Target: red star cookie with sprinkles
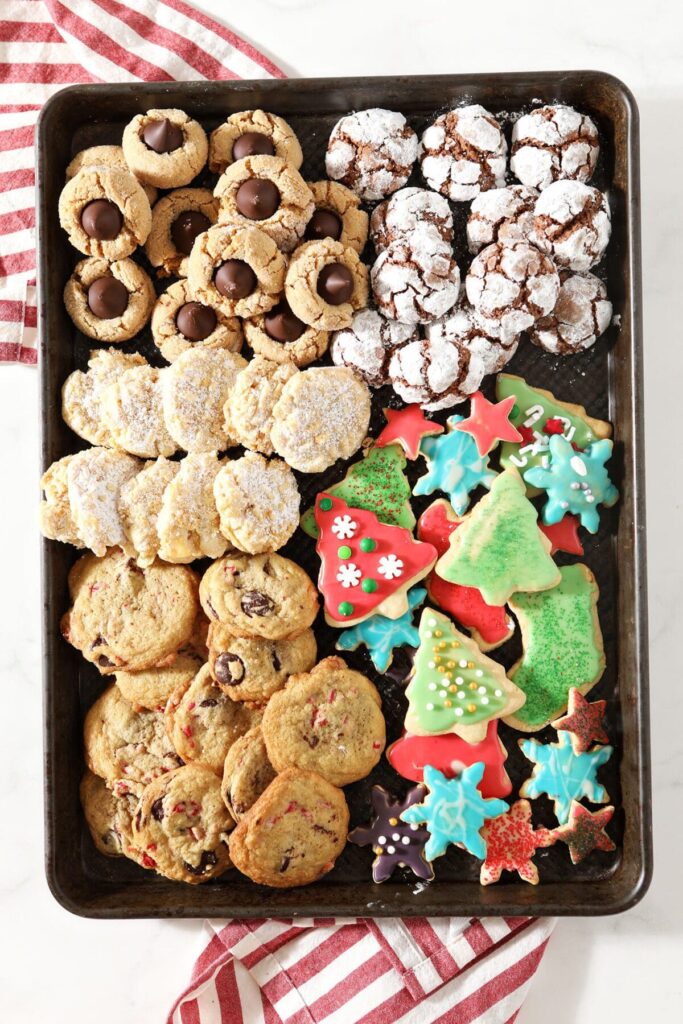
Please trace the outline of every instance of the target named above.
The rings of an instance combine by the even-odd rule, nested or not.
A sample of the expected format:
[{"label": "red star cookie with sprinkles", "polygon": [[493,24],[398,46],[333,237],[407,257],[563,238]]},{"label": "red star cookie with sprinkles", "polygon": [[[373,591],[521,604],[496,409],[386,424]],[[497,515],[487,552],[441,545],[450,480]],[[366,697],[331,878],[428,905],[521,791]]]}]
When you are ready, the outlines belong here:
[{"label": "red star cookie with sprinkles", "polygon": [[485,456],[501,441],[518,442],[523,440],[523,436],[509,420],[509,416],[515,404],[515,396],[512,395],[498,403],[492,403],[480,392],[475,392],[471,397],[470,416],[456,425],[455,429],[468,433],[474,438],[480,456]]},{"label": "red star cookie with sprinkles", "polygon": [[609,806],[593,812],[577,801],[572,801],[570,809],[568,822],[554,830],[555,839],[567,843],[573,865],[577,864],[596,849],[608,852],[612,851],[616,848],[614,843],[606,833],[605,829],[614,814],[614,806]]},{"label": "red star cookie with sprinkles", "polygon": [[580,556],[584,554],[583,546],[578,536],[579,521],[578,517],[568,513],[556,524],[546,525],[540,519],[538,524],[540,529],[551,542],[551,556],[558,551]]},{"label": "red star cookie with sprinkles", "polygon": [[445,430],[443,426],[426,418],[420,406],[416,404],[411,404],[399,410],[388,408],[382,410],[388,423],[375,442],[375,447],[385,447],[395,443],[400,445],[409,459],[416,460],[420,452],[420,441],[427,436],[440,434]]},{"label": "red star cookie with sprinkles", "polygon": [[578,688],[571,688],[569,692],[568,705],[568,714],[550,723],[557,731],[565,731],[569,733],[573,752],[579,754],[588,751],[593,742],[608,743],[609,737],[605,730],[603,722],[606,705],[606,700],[588,702]]},{"label": "red star cookie with sprinkles", "polygon": [[553,845],[556,841],[557,830],[549,830],[543,827],[534,830],[531,820],[531,806],[528,800],[517,800],[506,814],[487,821],[481,832],[486,845],[486,857],[480,871],[480,885],[488,885],[498,881],[503,870],[516,871],[521,879],[535,886],[539,881],[538,870],[532,859],[537,849]]}]

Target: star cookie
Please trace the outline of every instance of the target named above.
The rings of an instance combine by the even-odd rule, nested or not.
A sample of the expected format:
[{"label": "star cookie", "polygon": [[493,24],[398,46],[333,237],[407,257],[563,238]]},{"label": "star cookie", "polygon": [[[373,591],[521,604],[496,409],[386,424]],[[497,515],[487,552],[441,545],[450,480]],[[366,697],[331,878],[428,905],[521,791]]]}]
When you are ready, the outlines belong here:
[{"label": "star cookie", "polygon": [[572,749],[576,755],[586,752],[590,747],[592,742],[603,743],[609,743],[609,737],[605,731],[603,722],[606,705],[606,700],[588,702],[578,688],[573,688],[569,691],[568,704],[568,714],[550,723],[556,730],[570,733]]},{"label": "star cookie", "polygon": [[606,833],[605,828],[612,818],[614,811],[614,806],[608,806],[593,813],[577,801],[572,801],[570,809],[568,822],[554,830],[555,839],[565,842],[569,848],[572,863],[577,864],[596,849],[608,852],[612,851],[616,848],[614,843]]},{"label": "star cookie", "polygon": [[470,416],[455,425],[455,429],[469,434],[474,438],[479,455],[485,457],[500,441],[519,442],[523,440],[522,435],[510,421],[509,417],[516,401],[515,396],[511,395],[498,403],[492,403],[480,392],[475,392],[471,397]]},{"label": "star cookie", "polygon": [[374,445],[380,448],[396,443],[400,445],[409,459],[416,460],[420,452],[420,447],[422,439],[428,436],[442,433],[445,427],[426,418],[421,407],[415,403],[398,410],[388,408],[382,409],[388,425],[382,430]]}]

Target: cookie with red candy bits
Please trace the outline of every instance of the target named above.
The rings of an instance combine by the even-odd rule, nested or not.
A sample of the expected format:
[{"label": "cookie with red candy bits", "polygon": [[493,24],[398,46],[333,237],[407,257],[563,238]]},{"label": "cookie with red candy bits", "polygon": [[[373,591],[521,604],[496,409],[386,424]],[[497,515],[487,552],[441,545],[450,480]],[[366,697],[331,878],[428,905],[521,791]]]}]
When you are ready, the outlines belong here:
[{"label": "cookie with red candy bits", "polygon": [[471,397],[470,416],[456,424],[455,429],[468,433],[475,439],[479,455],[483,457],[493,450],[500,441],[519,442],[523,440],[521,433],[510,423],[509,415],[515,403],[515,399],[512,395],[498,403],[491,403],[481,392],[477,391]]},{"label": "cookie with red candy bits", "polygon": [[374,882],[380,883],[390,878],[396,867],[408,867],[419,880],[431,881],[435,875],[432,866],[424,857],[424,848],[429,838],[429,834],[424,826],[403,822],[399,816],[412,805],[421,801],[425,795],[425,788],[418,785],[409,791],[405,798],[394,800],[382,786],[374,786],[372,791],[373,818],[370,825],[357,827],[349,833],[348,842],[358,846],[372,845],[375,858],[372,865]]},{"label": "cookie with red candy bits", "polygon": [[534,830],[531,820],[531,806],[528,800],[518,800],[507,813],[486,822],[482,830],[482,835],[486,843],[486,856],[480,872],[480,884],[486,885],[499,881],[502,871],[516,872],[521,879],[533,885],[539,884],[538,870],[532,859],[537,849],[553,845],[557,839],[556,832],[542,827]]},{"label": "cookie with red candy bits", "polygon": [[416,460],[420,453],[420,442],[425,437],[439,434],[444,431],[444,426],[426,418],[420,405],[410,404],[399,410],[387,408],[383,409],[387,425],[380,434],[375,443],[375,447],[382,448],[396,443],[400,445],[409,460]]},{"label": "cookie with red candy bits", "polygon": [[604,830],[614,814],[614,806],[609,806],[592,812],[578,801],[572,800],[568,822],[556,828],[553,832],[555,839],[566,843],[569,848],[572,863],[577,864],[595,850],[610,852],[617,847]]},{"label": "cookie with red candy bits", "polygon": [[568,713],[562,717],[556,719],[550,724],[558,731],[564,731],[569,732],[573,751],[578,754],[588,751],[594,742],[601,743],[609,743],[609,737],[604,728],[604,716],[606,705],[606,700],[588,702],[579,689],[573,688],[569,690],[568,703]]}]

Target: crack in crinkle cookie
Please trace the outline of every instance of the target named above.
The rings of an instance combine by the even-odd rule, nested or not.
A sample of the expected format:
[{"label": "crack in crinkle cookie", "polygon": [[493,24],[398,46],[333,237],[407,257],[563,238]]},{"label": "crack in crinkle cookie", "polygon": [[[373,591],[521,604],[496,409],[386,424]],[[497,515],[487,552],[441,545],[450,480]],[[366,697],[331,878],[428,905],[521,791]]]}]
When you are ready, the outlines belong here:
[{"label": "crack in crinkle cookie", "polygon": [[242,458],[226,463],[214,480],[214,495],[220,519],[220,530],[235,548],[248,553],[257,554],[279,549],[291,538],[299,523],[300,496],[294,475],[289,467],[279,459],[268,460],[256,452],[247,452]]},{"label": "crack in crinkle cookie", "polygon": [[[69,180],[85,167],[101,165],[111,167],[117,167],[126,171],[130,170],[125,160],[122,147],[114,145],[103,145],[90,147],[77,153],[66,168],[65,179]],[[158,190],[152,185],[142,184],[143,189],[152,207],[158,198]]]},{"label": "crack in crinkle cookie", "polygon": [[[360,199],[355,193],[338,182],[326,180],[308,183],[315,203],[315,212],[306,229],[304,240],[320,240],[325,237],[330,237],[345,246],[351,247],[360,254],[365,246],[368,236],[368,214],[360,208]],[[331,218],[323,214],[332,214]]]},{"label": "crack in crinkle cookie", "polygon": [[475,104],[452,110],[439,116],[423,133],[420,143],[420,161],[422,173],[429,186],[453,201],[470,201],[483,190],[505,186],[507,144],[501,128],[495,117],[481,105]]},{"label": "crack in crinkle cookie", "polygon": [[[368,297],[368,271],[355,250],[329,238],[319,241],[307,242],[300,246],[291,258],[285,280],[286,299],[293,313],[304,323],[322,331],[342,329],[350,325],[354,311],[367,305]],[[341,282],[342,290],[337,294],[328,290],[325,275],[341,273],[345,279]]]},{"label": "crack in crinkle cookie", "polygon": [[149,464],[122,486],[119,497],[118,509],[126,537],[125,550],[136,558],[138,565],[145,567],[151,565],[159,554],[158,518],[161,510],[162,500],[165,489],[180,469],[180,463],[171,461],[165,458],[160,458]]},{"label": "crack in crinkle cookie", "polygon": [[109,427],[104,422],[102,407],[103,399],[107,389],[128,370],[137,366],[146,366],[146,360],[139,354],[100,349],[91,351],[86,372],[76,370],[67,377],[62,389],[62,416],[67,425],[80,437],[92,444],[113,447],[114,443]]},{"label": "crack in crinkle cookie", "polygon": [[558,179],[574,179],[586,182],[593,176],[599,154],[598,130],[591,118],[566,105],[548,105],[534,110],[518,119],[513,125],[510,167],[512,172],[522,183],[542,190]]},{"label": "crack in crinkle cookie", "polygon": [[355,312],[350,328],[333,333],[330,355],[335,365],[347,367],[355,372],[372,388],[379,388],[388,382],[388,369],[393,353],[405,343],[418,339],[417,326],[410,324],[404,324],[394,320],[388,320],[375,310],[366,309]]},{"label": "crack in crinkle cookie", "polygon": [[210,229],[198,238],[193,248],[188,267],[189,290],[194,299],[221,310],[227,316],[251,317],[268,311],[279,301],[284,285],[286,261],[272,237],[256,226],[239,227],[219,225]]},{"label": "crack in crinkle cookie", "polygon": [[191,295],[188,281],[183,279],[172,284],[157,299],[152,315],[151,326],[153,339],[161,354],[171,364],[184,352],[191,348],[208,349],[224,349],[234,352],[240,352],[243,342],[242,322],[236,317],[226,315],[219,307],[196,302]]},{"label": "crack in crinkle cookie", "polygon": [[142,182],[166,189],[188,185],[205,165],[208,153],[208,139],[200,124],[178,109],[153,109],[135,117],[124,129],[122,143],[125,159],[132,172]]},{"label": "crack in crinkle cookie", "polygon": [[523,185],[512,185],[504,188],[493,189],[480,193],[472,202],[467,223],[467,240],[470,253],[476,254],[485,246],[498,241],[505,244],[512,244],[518,241],[528,241],[533,224],[535,203],[539,194],[537,190]]},{"label": "crack in crinkle cookie", "polygon": [[226,432],[246,448],[271,456],[274,451],[270,437],[273,421],[273,409],[287,381],[299,372],[296,366],[291,362],[280,363],[269,360],[260,355],[256,355],[238,375],[235,384],[224,407],[224,414],[226,422]]},{"label": "crack in crinkle cookie", "polygon": [[177,450],[178,446],[167,429],[164,419],[162,402],[164,370],[149,366],[138,366],[125,371],[105,392],[102,399],[103,418],[116,446],[126,452],[145,458],[173,455]]},{"label": "crack in crinkle cookie", "polygon": [[[103,257],[109,261],[119,260],[128,256],[139,246],[145,242],[151,229],[152,216],[149,202],[141,184],[133,174],[118,167],[92,166],[84,168],[66,183],[59,197],[59,217],[62,228],[66,231],[73,246],[85,255]],[[105,216],[93,217],[94,224],[90,225],[91,235],[87,232],[82,222],[83,211],[92,203],[104,200],[106,204]]]},{"label": "crack in crinkle cookie", "polygon": [[141,465],[139,460],[121,452],[104,448],[89,448],[74,455],[67,467],[67,481],[69,502],[74,523],[83,544],[97,555],[103,556],[109,547],[125,544],[125,534],[118,510],[119,494],[124,483],[139,472]]},{"label": "crack in crinkle cookie", "polygon": [[365,200],[373,201],[381,199],[405,185],[417,157],[418,149],[417,137],[403,114],[379,108],[371,108],[342,117],[332,129],[326,153],[326,171],[329,177],[343,183]]},{"label": "crack in crinkle cookie", "polygon": [[368,431],[371,407],[370,392],[365,384],[347,367],[325,367],[305,370],[289,380],[273,410],[273,423],[271,438],[275,451],[293,468],[302,472],[321,472],[339,459],[347,459],[358,450]]},{"label": "crack in crinkle cookie", "polygon": [[418,339],[399,349],[392,358],[389,368],[390,382],[398,395],[406,402],[420,404],[424,409],[432,411],[451,407],[463,401],[469,393],[464,389],[475,380],[474,370],[469,370],[472,361],[469,350],[441,337]]},{"label": "crack in crinkle cookie", "polygon": [[239,354],[224,350],[190,349],[180,355],[171,366],[166,369],[163,382],[163,410],[169,432],[180,447],[187,452],[214,452],[224,450],[235,443],[225,430],[223,408],[230,395],[238,374],[248,363]]},{"label": "crack in crinkle cookie", "polygon": [[534,209],[534,224],[529,240],[541,250],[551,256],[559,267],[581,272],[587,271],[601,259],[608,245],[611,233],[611,214],[607,197],[598,190],[579,181],[561,180],[548,186],[539,196]]},{"label": "crack in crinkle cookie", "polygon": [[271,640],[254,637],[234,637],[228,627],[214,621],[209,628],[209,666],[216,684],[234,701],[266,702],[275,692],[283,687],[291,674],[310,670],[316,662],[317,647],[313,629],[307,629],[293,639]]},{"label": "crack in crinkle cookie", "polygon": [[256,726],[232,744],[225,759],[221,787],[224,803],[237,823],[240,820],[277,775],[269,761],[260,726]]},{"label": "crack in crinkle cookie", "polygon": [[374,299],[381,312],[390,319],[409,324],[427,323],[446,314],[457,301],[460,287],[460,272],[451,250],[445,246],[436,250],[423,235],[414,235],[409,238],[396,240],[381,252],[371,270],[371,277]]},{"label": "crack in crinkle cookie", "polygon": [[202,557],[218,558],[231,546],[220,531],[220,523],[213,492],[214,481],[224,463],[215,452],[189,454],[181,460],[179,471],[168,484],[163,494],[157,522],[157,530],[160,542],[159,552],[162,559],[172,563],[187,563]]},{"label": "crack in crinkle cookie", "polygon": [[187,277],[188,261],[195,238],[216,223],[218,212],[218,202],[209,188],[178,188],[163,196],[155,205],[152,211],[152,227],[144,248],[152,267],[158,268],[158,276],[175,275]]},{"label": "crack in crinkle cookie", "polygon": [[[142,329],[149,319],[156,297],[154,286],[145,271],[131,259],[121,259],[111,263],[100,257],[90,257],[78,263],[65,286],[63,296],[66,309],[77,328],[87,336],[101,342],[116,343],[130,339]],[[108,296],[105,289],[110,286],[109,277],[123,285],[124,291],[119,287],[119,294]]]},{"label": "crack in crinkle cookie", "polygon": [[410,187],[402,189],[376,207],[372,214],[370,225],[372,241],[378,253],[385,249],[394,241],[410,239],[416,233],[425,234],[425,244],[429,243],[436,248],[443,246],[451,248],[453,240],[453,217],[447,200],[439,194],[426,189]]},{"label": "crack in crinkle cookie", "polygon": [[488,334],[483,323],[466,299],[463,292],[458,305],[445,317],[425,327],[425,336],[432,341],[441,340],[450,342],[459,348],[463,362],[463,367],[467,372],[460,385],[460,390],[465,394],[470,394],[477,390],[484,376],[500,372],[514,355],[518,347],[520,338],[516,337],[505,342]]},{"label": "crack in crinkle cookie", "polygon": [[39,508],[40,530],[46,538],[70,544],[80,548],[84,546],[73,519],[68,494],[67,470],[74,456],[69,455],[53,463],[42,476],[41,486],[44,496]]},{"label": "crack in crinkle cookie", "polygon": [[288,123],[283,118],[271,113],[259,109],[234,113],[210,135],[209,168],[214,173],[222,174],[229,165],[248,156],[261,155],[273,155],[279,157],[298,170],[303,162],[303,154],[296,135]]},{"label": "crack in crinkle cookie", "polygon": [[533,246],[523,241],[509,246],[497,242],[483,249],[472,262],[465,282],[467,296],[488,334],[508,345],[537,320],[551,312],[556,302],[560,286],[559,275],[552,261]]},{"label": "crack in crinkle cookie", "polygon": [[589,349],[609,326],[612,318],[612,304],[608,299],[606,285],[593,274],[565,274],[561,275],[562,282],[555,307],[549,315],[537,321],[529,333],[530,340],[539,347],[555,355],[570,355]]},{"label": "crack in crinkle cookie", "polygon": [[163,712],[170,697],[181,687],[187,686],[197,674],[203,663],[196,653],[180,652],[171,665],[159,668],[154,668],[139,672],[130,672],[120,671],[116,673],[116,684],[125,698],[132,703],[136,710],[145,709]]}]

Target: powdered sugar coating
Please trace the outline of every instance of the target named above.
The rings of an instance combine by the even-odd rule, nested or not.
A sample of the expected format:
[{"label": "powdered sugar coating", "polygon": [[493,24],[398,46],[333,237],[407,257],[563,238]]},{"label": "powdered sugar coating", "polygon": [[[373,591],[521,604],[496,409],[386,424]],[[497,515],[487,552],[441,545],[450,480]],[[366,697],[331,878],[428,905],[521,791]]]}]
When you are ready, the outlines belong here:
[{"label": "powdered sugar coating", "polygon": [[429,186],[454,201],[469,201],[482,191],[505,185],[507,144],[500,126],[493,115],[482,106],[475,104],[455,109],[441,115],[423,133],[420,143],[420,160],[422,173]]},{"label": "powdered sugar coating", "polygon": [[509,247],[496,242],[480,252],[472,262],[466,280],[466,293],[487,334],[508,344],[541,317],[552,311],[558,296],[560,285],[559,276],[551,260],[527,243],[519,242]]},{"label": "powdered sugar coating", "polygon": [[465,394],[470,394],[478,389],[484,377],[501,371],[514,355],[518,346],[518,337],[506,343],[488,334],[484,325],[462,294],[460,302],[447,316],[425,327],[425,334],[428,339],[435,341],[447,341],[459,348],[463,362],[467,368],[467,372],[460,385],[460,390]]},{"label": "powdered sugar coating", "polygon": [[225,461],[218,459],[216,452],[190,453],[181,461],[179,470],[165,489],[157,522],[157,528],[160,542],[159,553],[162,560],[174,563],[188,563],[201,557],[220,558],[230,546],[220,531],[218,514],[213,493],[214,480]]},{"label": "powdered sugar coating", "polygon": [[292,362],[278,363],[257,354],[237,376],[235,385],[224,407],[224,414],[226,421],[226,432],[247,448],[269,455],[274,452],[270,436],[273,419],[273,409],[287,381],[299,371]]},{"label": "powdered sugar coating", "polygon": [[548,186],[540,195],[534,208],[534,225],[529,239],[543,252],[551,256],[559,267],[581,272],[587,271],[601,259],[607,247],[611,233],[611,215],[607,197],[598,190],[579,181],[560,180]]},{"label": "powdered sugar coating", "polygon": [[80,548],[83,544],[76,528],[71,512],[68,495],[67,469],[74,456],[70,454],[51,464],[43,475],[40,486],[45,496],[39,507],[40,528],[43,535],[49,539],[71,544]]},{"label": "powdered sugar coating", "polygon": [[179,356],[173,364],[164,371],[163,394],[164,414],[169,431],[179,446],[189,452],[213,452],[226,449],[235,442],[226,432],[223,411],[238,374],[248,364],[241,355],[225,350],[189,349]]},{"label": "powdered sugar coating", "polygon": [[485,246],[497,241],[507,244],[511,244],[518,241],[527,241],[533,224],[535,203],[539,194],[537,190],[523,185],[513,185],[481,192],[473,201],[467,223],[467,239],[469,251],[475,255]]},{"label": "powdered sugar coating", "polygon": [[444,197],[430,190],[412,187],[402,189],[376,207],[372,214],[370,222],[371,239],[378,253],[384,249],[395,240],[409,238],[417,233],[425,235],[425,244],[429,243],[437,249],[442,243],[450,249],[453,241],[453,217],[447,201]]},{"label": "powdered sugar coating", "polygon": [[433,336],[411,342],[398,350],[391,359],[389,370],[391,384],[399,396],[408,403],[419,403],[424,409],[433,411],[451,407],[463,401],[471,391],[476,390],[484,373],[483,364],[479,355],[470,350],[466,345],[460,345],[446,339],[443,334],[435,332]]},{"label": "powdered sugar coating", "polygon": [[299,523],[300,496],[292,470],[280,459],[268,460],[255,452],[247,452],[242,458],[226,463],[218,474],[214,482],[214,495],[220,518],[220,528],[224,535],[237,549],[250,554],[258,554],[279,549],[291,538]]},{"label": "powdered sugar coating", "polygon": [[445,315],[457,301],[460,283],[460,273],[451,250],[445,247],[435,250],[422,235],[415,235],[408,238],[395,241],[379,255],[371,271],[371,280],[374,298],[379,309],[387,318],[407,324],[426,323]]},{"label": "powdered sugar coating", "polygon": [[67,467],[67,482],[69,502],[74,524],[84,545],[99,556],[105,556],[107,548],[125,544],[125,533],[118,509],[120,492],[123,484],[137,473],[141,467],[140,461],[119,451],[96,447],[87,449],[74,455]]},{"label": "powdered sugar coating", "polygon": [[591,118],[566,105],[549,105],[534,110],[518,119],[513,125],[510,169],[522,183],[542,190],[558,179],[573,179],[586,182],[593,176],[599,153],[599,145],[597,128]]},{"label": "powdered sugar coating", "polygon": [[125,371],[106,391],[102,400],[103,417],[115,445],[125,451],[143,458],[154,458],[160,456],[170,456],[176,452],[177,444],[167,430],[163,415],[162,394],[162,382],[166,371],[147,365],[137,366]]},{"label": "powdered sugar coating", "polygon": [[371,108],[342,117],[332,129],[326,155],[326,171],[329,177],[343,183],[363,199],[373,201],[380,199],[402,187],[409,177],[418,152],[418,139],[403,114],[379,108]]},{"label": "powdered sugar coating", "polygon": [[159,458],[146,466],[122,486],[119,498],[119,513],[127,540],[125,549],[134,556],[141,567],[147,567],[153,563],[159,552],[159,539],[157,526],[164,492],[167,486],[179,471],[180,463],[163,458]]},{"label": "powdered sugar coating", "polygon": [[366,309],[355,312],[350,328],[335,332],[332,337],[331,354],[333,362],[338,366],[347,366],[359,375],[370,387],[377,388],[387,383],[388,377],[388,365],[394,351],[403,344],[417,338],[417,328],[413,325],[387,319],[375,310]]},{"label": "powdered sugar coating", "polygon": [[608,299],[606,285],[593,274],[564,274],[557,301],[552,313],[536,322],[529,335],[532,342],[544,350],[556,355],[570,355],[590,348],[609,326],[612,316],[612,304]]},{"label": "powdered sugar coating", "polygon": [[103,420],[102,401],[107,388],[115,382],[125,371],[133,367],[146,365],[145,359],[139,354],[129,354],[114,350],[100,349],[91,351],[86,373],[77,369],[67,377],[62,389],[62,414],[65,421],[76,434],[93,445],[103,445],[112,447],[114,443],[111,432]]}]

